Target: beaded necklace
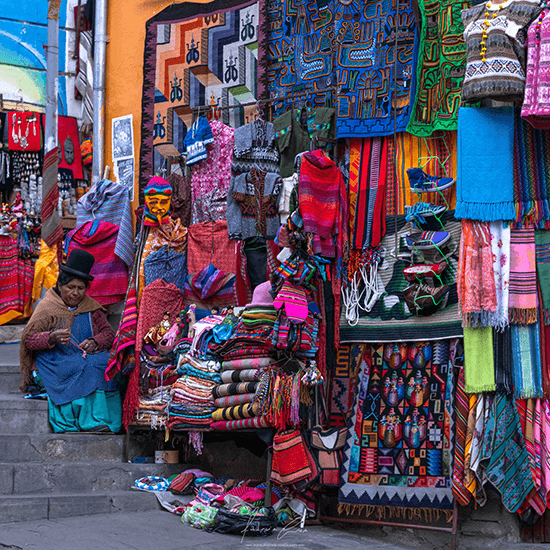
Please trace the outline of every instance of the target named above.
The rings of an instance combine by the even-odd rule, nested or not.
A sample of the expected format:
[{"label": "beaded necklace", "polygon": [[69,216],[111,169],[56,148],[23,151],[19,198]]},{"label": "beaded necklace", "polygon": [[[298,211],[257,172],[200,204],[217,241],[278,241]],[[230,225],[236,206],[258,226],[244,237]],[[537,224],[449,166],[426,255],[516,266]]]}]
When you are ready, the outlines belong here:
[{"label": "beaded necklace", "polygon": [[535,32],[536,30],[536,44],[539,45],[540,43],[541,31],[541,27],[542,21],[545,17],[548,12],[545,10],[549,9],[545,0],[542,4],[542,9],[537,22]]},{"label": "beaded necklace", "polygon": [[[490,14],[489,10],[493,4],[491,2],[487,2],[486,5],[487,10],[485,13],[485,19],[483,24],[482,39],[480,43],[481,49],[482,62],[486,62],[485,51],[486,53],[487,47],[486,49],[487,32],[490,25],[491,24],[488,18]],[[498,9],[494,11],[491,21],[495,19],[499,12],[503,8],[503,4],[499,4]]]}]

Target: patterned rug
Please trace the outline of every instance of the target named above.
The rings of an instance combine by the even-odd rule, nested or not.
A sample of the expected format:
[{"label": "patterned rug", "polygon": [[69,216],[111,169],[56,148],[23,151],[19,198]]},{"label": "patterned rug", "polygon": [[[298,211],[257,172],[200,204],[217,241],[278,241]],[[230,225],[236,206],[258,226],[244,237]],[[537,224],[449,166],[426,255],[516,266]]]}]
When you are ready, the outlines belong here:
[{"label": "patterned rug", "polygon": [[[386,220],[386,234],[380,243],[385,252],[385,258],[378,269],[379,279],[385,290],[368,315],[362,311],[358,323],[354,326],[349,326],[345,318],[345,310],[342,306],[340,325],[340,339],[341,343],[359,342],[364,343],[393,342],[398,338],[402,341],[411,341],[429,338],[433,340],[450,338],[462,336],[463,332],[458,310],[458,298],[456,290],[456,280],[458,248],[448,260],[448,265],[442,276],[443,284],[447,284],[451,287],[445,307],[431,316],[420,317],[410,313],[403,299],[402,291],[408,284],[403,275],[403,269],[410,264],[396,258],[394,254],[395,244],[395,229],[397,224],[398,243],[413,231],[410,224],[405,221],[404,216],[388,216]],[[451,236],[450,252],[460,241],[461,223],[453,217],[453,211],[447,211],[442,218],[445,229]]]},{"label": "patterned rug", "polygon": [[346,442],[339,495],[339,513],[349,514],[365,512],[367,517],[375,514],[377,519],[397,518],[438,520],[443,510],[446,521],[450,520],[454,503],[451,489],[452,457],[452,400],[454,385],[454,376],[449,351],[450,341],[437,341],[406,344],[369,345],[359,373],[357,394]]},{"label": "patterned rug", "polygon": [[216,0],[204,4],[186,2],[169,6],[147,22],[144,58],[144,79],[142,103],[142,143],[140,155],[140,188],[144,186],[166,156],[180,154],[185,134],[193,121],[193,107],[213,104],[220,107],[246,105],[242,107],[217,111],[221,121],[233,127],[241,126],[256,113],[256,101],[265,91],[265,64],[261,57],[266,52],[264,3],[255,0]]}]

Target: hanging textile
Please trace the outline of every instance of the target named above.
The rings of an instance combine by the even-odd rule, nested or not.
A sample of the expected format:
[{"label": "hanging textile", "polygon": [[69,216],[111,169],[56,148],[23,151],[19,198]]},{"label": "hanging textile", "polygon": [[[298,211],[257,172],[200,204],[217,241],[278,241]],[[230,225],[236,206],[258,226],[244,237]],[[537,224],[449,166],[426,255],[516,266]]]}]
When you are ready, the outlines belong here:
[{"label": "hanging textile", "polygon": [[546,231],[537,230],[535,232],[536,254],[536,269],[541,297],[541,306],[545,325],[550,325],[550,231]]},{"label": "hanging textile", "polygon": [[493,330],[493,351],[495,374],[495,388],[497,392],[509,394],[513,393],[512,354],[512,349],[511,328],[507,327],[502,331]]},{"label": "hanging textile", "polygon": [[495,390],[495,372],[493,350],[492,327],[476,328],[464,327],[464,360],[465,382],[465,389],[468,394]]},{"label": "hanging textile", "polygon": [[503,330],[508,326],[509,318],[509,314],[508,310],[509,304],[510,261],[510,226],[500,222],[490,222],[489,227],[491,235],[491,245],[493,256],[493,269],[495,285],[496,299],[497,301],[494,326],[499,330]]},{"label": "hanging textile", "polygon": [[525,326],[511,325],[512,353],[512,368],[514,384],[514,395],[516,399],[523,399],[533,397],[543,397],[543,393],[541,363],[541,353],[539,331],[538,323]]},{"label": "hanging textile", "polygon": [[49,247],[42,239],[40,247],[40,254],[38,259],[35,264],[35,272],[32,293],[32,299],[36,301],[41,298],[42,289],[47,290],[52,287],[55,286],[59,272],[57,249],[56,247]]},{"label": "hanging textile", "polygon": [[53,246],[59,242],[63,235],[63,231],[58,209],[59,191],[57,182],[58,174],[58,148],[54,148],[45,154],[43,172],[43,197],[41,209],[41,217],[42,223],[41,232],[41,236],[48,246]]},{"label": "hanging textile", "polygon": [[458,375],[455,397],[455,435],[452,486],[453,495],[462,506],[467,505],[471,498],[471,494],[466,487],[464,482],[465,460],[465,452],[466,436],[469,406],[469,400],[465,388],[465,382],[464,369],[461,368]]},{"label": "hanging textile", "polygon": [[[364,510],[368,517],[375,513],[377,519],[397,517],[422,517],[433,520],[439,518],[442,511],[448,522],[452,513],[453,499],[451,484],[452,443],[449,436],[453,431],[452,396],[454,392],[453,369],[449,353],[449,341],[409,344],[371,345],[359,374],[358,389],[344,454],[339,495],[339,513],[351,513]],[[403,348],[403,352],[393,351],[398,346]]]},{"label": "hanging textile", "polygon": [[410,119],[406,131],[414,135],[427,136],[438,130],[455,130],[457,126],[457,117],[466,62],[466,46],[463,39],[463,27],[461,17],[461,9],[467,6],[469,2],[456,2],[452,0],[438,0],[434,2],[418,0],[418,5],[423,22],[419,32],[419,45],[416,72],[417,89]]}]

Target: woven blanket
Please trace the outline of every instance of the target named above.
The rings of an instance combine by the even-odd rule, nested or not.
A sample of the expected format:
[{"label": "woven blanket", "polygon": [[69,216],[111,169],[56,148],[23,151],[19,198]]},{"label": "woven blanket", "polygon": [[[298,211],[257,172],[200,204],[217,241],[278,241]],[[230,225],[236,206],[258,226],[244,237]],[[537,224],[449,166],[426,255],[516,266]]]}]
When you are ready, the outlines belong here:
[{"label": "woven blanket", "polygon": [[122,301],[128,287],[128,266],[116,253],[116,245],[120,229],[117,225],[105,221],[95,222],[89,221],[68,233],[66,237],[66,247],[68,255],[73,249],[85,250],[94,256],[95,262],[90,271],[90,275],[94,277],[86,293],[104,306]]},{"label": "woven blanket", "polygon": [[256,393],[247,393],[249,394],[228,395],[230,396],[221,397],[214,400],[214,405],[219,408],[231,407],[236,405],[240,405],[248,403],[252,403],[255,399]]},{"label": "woven blanket", "polygon": [[244,369],[242,370],[224,371],[220,374],[222,383],[225,384],[233,382],[248,382],[252,381],[257,380],[259,375],[261,371],[258,369]]},{"label": "woven blanket", "polygon": [[539,323],[526,326],[521,326],[511,325],[511,332],[512,354],[512,367],[514,387],[514,395],[516,399],[521,399],[535,397],[543,397],[542,373],[541,368],[541,353],[539,331]]},{"label": "woven blanket", "polygon": [[418,0],[418,6],[423,23],[419,31],[419,39],[418,60],[416,66],[417,89],[407,131],[412,134],[422,136],[430,136],[437,130],[453,130],[457,128],[457,116],[466,61],[466,47],[463,37],[464,29],[461,18],[461,9],[467,5],[448,0],[438,0],[432,3],[425,0]]},{"label": "woven blanket", "polygon": [[378,518],[399,516],[412,518],[419,508],[432,510],[433,520],[439,516],[439,511],[445,511],[449,522],[453,505],[451,485],[452,435],[453,431],[452,398],[454,392],[453,369],[449,352],[449,341],[435,342],[420,342],[408,345],[389,344],[369,346],[359,373],[358,390],[345,447],[338,500],[340,514],[363,510],[369,516],[376,512]]},{"label": "woven blanket", "polygon": [[491,444],[490,457],[486,467],[487,480],[494,485],[501,495],[503,504],[509,512],[513,513],[517,511],[531,491],[535,489],[528,452],[525,447],[518,414],[512,398],[502,394],[496,394],[491,412],[491,420],[494,424],[494,433]]},{"label": "woven blanket", "polygon": [[535,232],[536,254],[536,267],[542,301],[542,309],[544,316],[544,325],[550,325],[550,231],[545,231],[537,230]]},{"label": "woven blanket", "polygon": [[257,417],[233,421],[218,421],[210,424],[210,428],[214,430],[218,430],[223,431],[239,429],[264,428],[271,427],[269,422],[264,416]]},{"label": "woven blanket", "polygon": [[469,220],[463,220],[460,247],[460,252],[457,279],[457,289],[459,301],[459,305],[464,327],[493,326],[497,325],[496,313],[497,307],[497,300],[494,270],[494,260],[490,228],[488,223]]},{"label": "woven blanket", "polygon": [[0,236],[0,279],[2,282],[0,286],[0,317],[4,323],[21,315],[30,299],[33,285],[34,267],[31,260],[19,258],[18,252],[17,241],[9,236]]},{"label": "woven blanket", "polygon": [[303,479],[308,477],[311,473],[305,448],[305,443],[302,435],[299,430],[295,429],[287,432],[282,432],[275,435],[273,441],[273,458],[272,465],[271,480],[283,485],[295,483]]},{"label": "woven blanket", "polygon": [[465,472],[465,456],[466,436],[469,406],[469,399],[465,389],[465,382],[464,369],[461,368],[458,375],[455,396],[454,410],[455,412],[455,435],[453,464],[452,487],[453,494],[456,500],[463,506],[467,504],[471,498],[471,494],[465,484],[464,474]]},{"label": "woven blanket", "polygon": [[247,403],[245,404],[237,405],[229,407],[221,408],[216,409],[212,414],[212,421],[220,421],[239,420],[253,417],[258,415],[260,408],[258,404]]},{"label": "woven blanket", "polygon": [[193,3],[172,4],[146,22],[142,113],[140,165],[140,190],[155,171],[154,149],[161,164],[165,160],[161,157],[182,152],[184,131],[193,124],[193,107],[207,104],[212,96],[220,107],[246,105],[240,108],[222,110],[219,114],[222,123],[236,128],[247,118],[253,119],[256,98],[263,97],[265,82],[264,68],[268,45],[264,43],[266,19],[263,4],[255,0],[215,0],[197,5]]},{"label": "woven blanket", "polygon": [[222,397],[233,395],[246,394],[251,393],[255,393],[258,386],[259,382],[242,382],[240,383],[222,384],[217,386],[212,389],[212,394],[215,399]]},{"label": "woven blanket", "polygon": [[276,359],[269,357],[261,357],[257,358],[249,358],[239,359],[227,361],[222,362],[222,369],[225,371],[234,370],[253,369],[257,369],[271,365],[276,363]]},{"label": "woven blanket", "polygon": [[[455,284],[458,264],[456,251],[448,260],[448,266],[442,274],[442,283],[450,285],[447,304],[444,308],[430,316],[418,317],[410,313],[402,297],[402,291],[408,284],[403,275],[403,269],[410,264],[395,258],[392,254],[395,244],[395,221],[393,216],[386,218],[387,232],[380,243],[387,252],[377,272],[385,291],[369,313],[362,312],[357,325],[348,327],[343,310],[340,319],[341,343],[358,342],[393,342],[398,338],[403,341],[410,341],[427,338],[435,340],[462,336],[462,327],[458,311],[458,298]],[[443,214],[442,221],[451,236],[450,249],[457,248],[460,241],[461,222],[455,219],[451,210]],[[411,223],[406,223],[403,215],[397,217],[398,242],[403,242],[404,238],[413,231]]]},{"label": "woven blanket", "polygon": [[521,118],[519,110],[515,110],[514,171],[514,197],[516,212],[515,221],[524,224],[534,224],[540,228],[550,229],[550,133],[545,130],[534,129],[528,122]]},{"label": "woven blanket", "polygon": [[[471,219],[481,221],[508,221],[515,220],[513,171],[514,123],[513,107],[489,108],[477,108],[463,107],[459,109],[458,122],[457,202],[455,213],[456,218]],[[483,185],[478,184],[483,180]]]},{"label": "woven blanket", "polygon": [[386,228],[385,224],[386,204],[386,188],[389,164],[388,160],[389,144],[390,138],[376,137],[364,139],[352,139],[350,145],[351,150],[359,149],[358,154],[350,153],[349,199],[350,203],[349,210],[354,212],[354,218],[349,220],[351,237],[351,249],[362,249],[369,246],[378,246]]},{"label": "woven blanket", "polygon": [[464,360],[465,382],[465,391],[468,393],[476,393],[495,390],[495,371],[493,351],[493,331],[491,327],[475,328],[464,327]]},{"label": "woven blanket", "polygon": [[41,229],[41,238],[45,241],[48,246],[54,246],[64,236],[58,209],[59,192],[58,183],[58,167],[59,149],[56,147],[45,154],[43,168],[42,196],[41,213],[42,226]]},{"label": "woven blanket", "polygon": [[526,324],[537,322],[538,313],[537,308],[536,254],[535,233],[533,229],[525,228],[511,229],[510,255],[509,315],[511,323]]}]

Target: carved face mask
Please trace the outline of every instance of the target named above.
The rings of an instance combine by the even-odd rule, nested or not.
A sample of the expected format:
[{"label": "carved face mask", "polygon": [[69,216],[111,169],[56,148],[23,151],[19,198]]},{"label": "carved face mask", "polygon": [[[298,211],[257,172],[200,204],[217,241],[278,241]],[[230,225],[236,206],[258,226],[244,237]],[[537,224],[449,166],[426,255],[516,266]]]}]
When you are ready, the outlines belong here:
[{"label": "carved face mask", "polygon": [[158,226],[169,222],[169,215],[171,204],[171,199],[172,189],[169,183],[165,180],[155,175],[149,182],[144,191],[146,206],[144,216],[144,224],[148,226]]}]

